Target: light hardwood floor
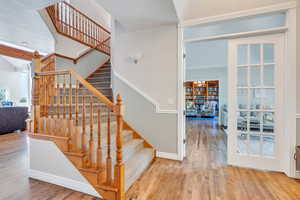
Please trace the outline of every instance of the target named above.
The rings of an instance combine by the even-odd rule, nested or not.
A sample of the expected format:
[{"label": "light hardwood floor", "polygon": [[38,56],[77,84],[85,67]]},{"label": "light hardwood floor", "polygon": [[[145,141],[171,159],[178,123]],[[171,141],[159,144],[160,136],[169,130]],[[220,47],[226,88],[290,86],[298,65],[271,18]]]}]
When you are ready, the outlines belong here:
[{"label": "light hardwood floor", "polygon": [[[300,181],[291,179],[280,173],[274,173],[251,170],[226,166],[226,136],[224,132],[218,128],[216,123],[209,120],[188,120],[187,125],[188,141],[187,158],[182,162],[161,159],[157,159],[153,164],[133,186],[127,191],[127,200],[300,200]],[[0,137],[0,200],[96,200],[97,198],[50,184],[30,179],[26,176],[26,171],[28,167],[28,161],[26,140],[26,136],[19,134],[9,134]]]},{"label": "light hardwood floor", "polygon": [[187,136],[188,140],[187,149],[187,157],[182,163],[180,162],[158,159],[150,168],[127,193],[128,200],[138,199],[139,200],[300,200],[300,181],[289,178],[283,174],[258,171],[226,166],[226,134],[218,128],[216,121],[192,119],[187,121]]}]

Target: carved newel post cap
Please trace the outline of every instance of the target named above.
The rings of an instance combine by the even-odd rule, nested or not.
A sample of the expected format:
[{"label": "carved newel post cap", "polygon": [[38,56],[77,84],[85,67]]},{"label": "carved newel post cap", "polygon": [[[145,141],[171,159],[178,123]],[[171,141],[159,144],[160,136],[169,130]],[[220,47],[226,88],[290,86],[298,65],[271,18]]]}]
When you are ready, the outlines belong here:
[{"label": "carved newel post cap", "polygon": [[122,103],[122,98],[120,94],[118,94],[117,97],[117,103],[120,104]]},{"label": "carved newel post cap", "polygon": [[34,51],[33,57],[35,58],[39,58],[40,56],[40,55],[38,51]]}]

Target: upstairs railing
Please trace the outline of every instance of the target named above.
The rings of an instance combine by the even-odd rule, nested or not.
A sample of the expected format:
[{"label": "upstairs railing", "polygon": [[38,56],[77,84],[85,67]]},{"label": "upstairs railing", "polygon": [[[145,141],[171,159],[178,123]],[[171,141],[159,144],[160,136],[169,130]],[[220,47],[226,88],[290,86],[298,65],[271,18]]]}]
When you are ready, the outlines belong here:
[{"label": "upstairs railing", "polygon": [[124,167],[122,151],[123,151],[123,138],[122,134],[123,126],[123,107],[121,98],[119,94],[115,105],[100,92],[73,70],[59,71],[42,70],[42,63],[47,61],[51,64],[51,56],[42,60],[36,51],[33,62],[35,71],[33,86],[33,114],[32,121],[28,124],[28,129],[34,136],[47,135],[55,137],[64,137],[68,138],[68,148],[64,151],[71,152],[81,152],[86,154],[85,160],[82,164],[82,168],[88,168],[105,171],[105,176],[94,184],[108,186],[114,188],[118,191],[119,199],[123,199],[124,193]]},{"label": "upstairs railing", "polygon": [[110,55],[110,47],[109,43],[110,39],[110,32],[102,26],[97,23],[86,15],[71,5],[65,2],[60,2],[47,8],[47,11],[57,31],[58,32],[63,35],[98,50],[105,54]]}]

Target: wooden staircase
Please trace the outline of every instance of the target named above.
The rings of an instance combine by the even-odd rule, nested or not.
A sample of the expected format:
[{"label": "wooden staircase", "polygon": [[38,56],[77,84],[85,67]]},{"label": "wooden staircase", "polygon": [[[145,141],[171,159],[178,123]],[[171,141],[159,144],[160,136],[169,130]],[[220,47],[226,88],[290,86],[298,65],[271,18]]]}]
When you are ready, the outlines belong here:
[{"label": "wooden staircase", "polygon": [[62,1],[46,8],[47,11],[57,32],[62,35],[85,45],[91,48],[99,51],[107,55],[110,55],[110,31],[109,31],[89,17],[85,14],[80,11],[67,2]]},{"label": "wooden staircase", "polygon": [[109,99],[112,101],[113,101],[113,95],[111,85],[111,65],[110,60],[107,60],[106,62],[97,69],[91,74],[90,74],[86,80],[94,87],[107,97]]},{"label": "wooden staircase", "polygon": [[[127,123],[123,120],[123,114],[124,106],[120,95],[117,95],[117,100],[115,105],[112,101],[112,97],[111,93],[103,94],[104,90],[110,88],[110,79],[105,79],[110,73],[110,63],[108,62],[101,68],[97,70],[86,80],[73,70],[59,71],[55,71],[55,56],[50,56],[42,61],[38,53],[35,51],[33,63],[35,72],[33,87],[33,106],[31,119],[27,120],[28,135],[32,138],[50,141],[54,142],[60,150],[73,164],[86,179],[105,200],[125,200],[125,191],[134,183],[153,161],[156,155],[156,150],[136,131]],[[100,85],[98,79],[104,77],[106,85]]]}]

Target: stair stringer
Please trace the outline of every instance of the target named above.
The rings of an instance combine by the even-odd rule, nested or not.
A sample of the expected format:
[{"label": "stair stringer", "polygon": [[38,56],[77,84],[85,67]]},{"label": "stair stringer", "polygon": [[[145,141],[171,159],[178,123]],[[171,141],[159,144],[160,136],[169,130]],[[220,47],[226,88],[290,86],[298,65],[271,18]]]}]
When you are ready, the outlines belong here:
[{"label": "stair stringer", "polygon": [[[76,167],[60,149],[55,141],[45,137],[36,135],[28,134],[30,138],[30,147],[29,156],[30,162],[29,173],[29,177],[54,184],[74,190],[94,196],[102,198],[97,191],[80,172]],[[62,141],[64,140],[62,137]]]},{"label": "stair stringer", "polygon": [[[44,144],[49,146],[54,151],[56,151],[56,156],[53,158],[60,158],[60,160],[64,160],[65,165],[74,172],[76,170],[77,177],[80,173],[80,177],[84,178],[85,184],[89,184],[88,190],[82,190],[63,184],[52,182],[54,184],[69,188],[75,190],[98,197],[111,200],[115,200],[117,195],[118,190],[114,187],[105,185],[106,184],[100,185],[96,185],[92,183],[90,174],[95,174],[93,170],[86,170],[88,173],[84,173],[77,167],[77,163],[69,157],[76,156],[83,153],[73,153],[65,151],[68,145],[68,140],[66,137],[62,137],[40,134],[34,134],[28,133],[28,135],[31,141],[37,140],[35,141],[40,141],[44,140]],[[46,160],[48,158],[42,153],[40,149],[44,149],[45,147],[44,145],[43,148],[37,148],[37,151],[30,147],[30,152],[34,152],[38,152],[39,155],[45,156]],[[54,162],[51,159],[51,163],[55,163],[55,167],[59,162]],[[45,180],[41,179],[38,180],[49,182],[49,179]],[[81,158],[83,159],[85,156],[84,154]],[[62,154],[63,156],[66,159],[62,159]],[[47,170],[50,165],[47,165]],[[51,147],[48,145],[52,143]],[[37,178],[36,176],[31,178]],[[42,162],[39,160],[40,164]],[[56,145],[56,149],[54,148]],[[97,174],[98,176],[101,174]],[[94,179],[94,177],[91,178]]]}]

